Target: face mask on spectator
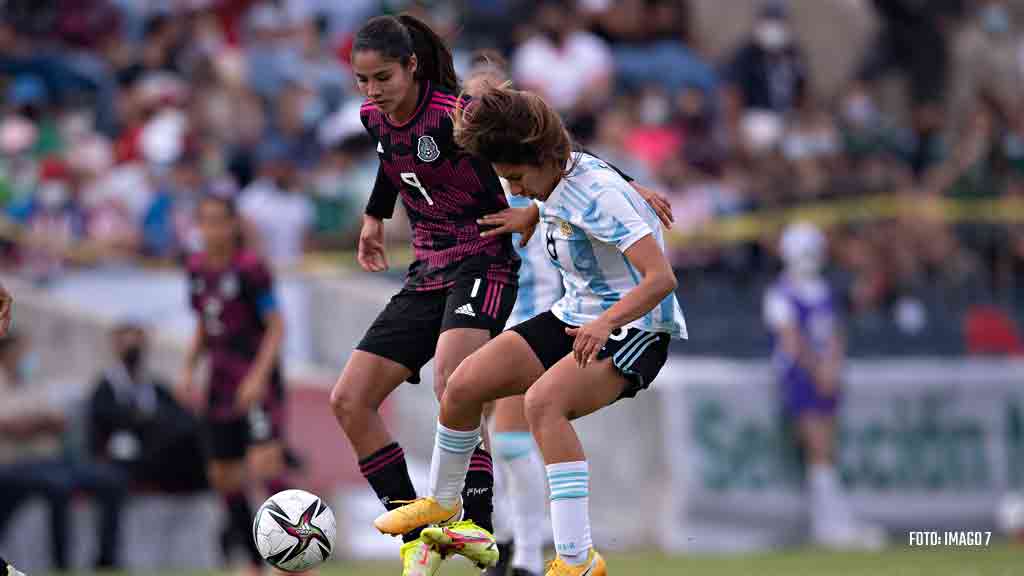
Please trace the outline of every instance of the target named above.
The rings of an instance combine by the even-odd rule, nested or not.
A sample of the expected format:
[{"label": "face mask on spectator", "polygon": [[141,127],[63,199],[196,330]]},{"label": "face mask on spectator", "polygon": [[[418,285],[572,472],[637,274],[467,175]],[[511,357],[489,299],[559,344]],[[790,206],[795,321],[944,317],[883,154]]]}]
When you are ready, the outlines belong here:
[{"label": "face mask on spectator", "polygon": [[124,348],[121,353],[121,360],[126,370],[134,373],[138,368],[141,362],[142,356],[142,347],[137,345],[133,345]]},{"label": "face mask on spectator", "polygon": [[1010,17],[1006,6],[1002,4],[989,4],[982,10],[981,17],[982,25],[986,32],[996,35],[1006,34],[1010,31],[1011,25]]},{"label": "face mask on spectator", "polygon": [[68,192],[65,184],[58,182],[49,182],[41,185],[39,192],[39,201],[44,208],[52,210],[61,208],[66,204],[68,197]]},{"label": "face mask on spectator", "polygon": [[642,122],[649,125],[660,125],[665,123],[668,119],[670,115],[670,105],[666,97],[657,93],[652,93],[644,97],[640,107],[640,114]]},{"label": "face mask on spectator", "polygon": [[843,109],[843,117],[850,124],[861,127],[875,124],[878,117],[878,112],[872,100],[868,96],[860,94],[852,97],[846,100]]},{"label": "face mask on spectator", "polygon": [[784,22],[776,19],[764,19],[757,24],[754,31],[755,38],[760,47],[769,51],[775,51],[783,49],[787,47],[789,43],[789,30]]}]

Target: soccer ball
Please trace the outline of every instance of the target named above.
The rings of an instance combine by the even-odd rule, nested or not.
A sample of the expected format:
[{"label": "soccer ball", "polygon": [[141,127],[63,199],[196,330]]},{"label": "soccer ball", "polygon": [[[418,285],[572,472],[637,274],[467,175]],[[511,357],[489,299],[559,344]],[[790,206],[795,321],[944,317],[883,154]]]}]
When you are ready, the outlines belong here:
[{"label": "soccer ball", "polygon": [[997,509],[997,524],[1001,531],[1008,536],[1013,537],[1024,541],[1024,494],[1012,492],[1005,495],[1001,500]]},{"label": "soccer ball", "polygon": [[253,538],[263,559],[273,567],[286,572],[304,572],[324,562],[332,553],[336,530],[336,522],[332,511],[318,496],[305,491],[292,489],[280,492],[270,497],[257,511],[253,524]]}]

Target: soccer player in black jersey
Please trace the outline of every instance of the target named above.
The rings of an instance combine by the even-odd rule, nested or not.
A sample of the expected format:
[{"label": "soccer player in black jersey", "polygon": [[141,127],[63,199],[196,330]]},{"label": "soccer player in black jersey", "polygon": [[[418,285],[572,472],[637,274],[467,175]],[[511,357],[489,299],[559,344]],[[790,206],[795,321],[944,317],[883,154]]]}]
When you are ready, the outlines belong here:
[{"label": "soccer player in black jersey", "polygon": [[[380,159],[378,177],[364,216],[357,259],[366,271],[387,270],[382,220],[391,216],[397,197],[401,197],[412,227],[414,258],[401,291],[392,298],[357,346],[332,391],[331,402],[337,418],[358,457],[361,471],[388,510],[416,497],[401,448],[392,438],[377,410],[386,397],[404,381],[419,382],[419,370],[433,357],[435,394],[440,398],[449,377],[461,361],[503,330],[515,302],[519,262],[508,235],[485,234],[478,221],[484,216],[509,211],[503,188],[490,163],[466,153],[454,143],[452,114],[460,100],[451,54],[442,40],[424,23],[409,15],[373,17],[357,34],[352,50],[352,64],[359,88],[368,99],[361,109],[361,120],[373,140]],[[476,438],[469,438],[457,448],[473,455],[461,503],[464,521],[458,525],[461,539],[448,549],[462,554],[484,568],[497,562],[497,551],[487,546],[490,536],[493,481],[491,457]],[[441,553],[413,533],[403,535],[402,556],[405,576],[434,575],[442,560]]]}]

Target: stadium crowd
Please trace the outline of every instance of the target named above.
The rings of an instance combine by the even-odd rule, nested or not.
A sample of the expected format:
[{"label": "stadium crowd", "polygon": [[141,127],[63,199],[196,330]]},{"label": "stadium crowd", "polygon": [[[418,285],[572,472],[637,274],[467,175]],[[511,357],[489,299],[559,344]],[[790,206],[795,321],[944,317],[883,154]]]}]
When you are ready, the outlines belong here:
[{"label": "stadium crowd", "polygon": [[[194,0],[154,3],[133,0],[5,0],[0,21],[0,206],[6,214],[2,261],[43,282],[67,266],[131,262],[176,262],[197,244],[192,212],[200,193],[237,195],[251,240],[279,267],[295,266],[309,250],[351,249],[377,168],[374,150],[357,118],[359,102],[347,60],[353,32],[367,16],[384,11],[410,10],[431,22],[452,44],[463,72],[477,49],[494,49],[507,58],[515,82],[542,94],[562,113],[580,142],[673,199],[679,233],[696,232],[727,217],[882,194],[921,204],[920,212],[836,223],[828,229],[834,273],[854,318],[894,311],[907,331],[919,324],[915,293],[924,289],[945,302],[1024,301],[1024,234],[1015,226],[943,220],[925,208],[938,198],[989,199],[1024,194],[1024,108],[1018,103],[1024,68],[1019,6],[1006,0],[860,1],[877,13],[878,30],[849,77],[831,94],[820,93],[791,4],[761,1],[747,34],[731,49],[713,58],[705,45],[714,28],[698,27],[693,3],[686,0],[432,0],[428,1]],[[685,290],[702,281],[757,287],[778,270],[777,227],[766,226],[737,241],[677,244],[673,256]],[[906,97],[887,98],[887,81],[901,78]]]}]

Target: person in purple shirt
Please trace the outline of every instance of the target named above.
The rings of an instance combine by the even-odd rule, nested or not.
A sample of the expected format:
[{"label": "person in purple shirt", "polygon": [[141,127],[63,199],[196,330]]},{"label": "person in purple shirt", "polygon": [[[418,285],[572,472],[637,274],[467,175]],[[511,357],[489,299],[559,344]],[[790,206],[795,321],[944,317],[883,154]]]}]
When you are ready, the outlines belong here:
[{"label": "person in purple shirt", "polygon": [[[252,509],[246,495],[246,480],[249,475],[266,482],[266,490],[272,494],[286,488],[280,478],[285,468],[283,441],[284,409],[284,383],[279,357],[284,335],[284,323],[275,295],[273,277],[265,261],[242,247],[238,212],[232,199],[206,195],[197,206],[197,218],[204,246],[203,252],[193,255],[187,263],[189,299],[198,321],[179,385],[179,394],[185,403],[203,412],[205,420],[209,480],[224,500],[228,513],[227,543],[245,543],[254,571],[262,567],[262,559],[251,536]],[[200,408],[193,376],[202,356],[207,357],[209,368],[205,406]]]},{"label": "person in purple shirt", "polygon": [[835,466],[835,442],[838,410],[845,357],[845,344],[834,296],[822,273],[827,247],[824,235],[811,223],[797,223],[789,226],[782,235],[780,251],[785,268],[781,276],[766,292],[764,299],[764,318],[775,342],[773,356],[781,397],[783,416],[796,427],[798,441],[805,460],[810,500],[811,535],[816,544],[836,548],[874,548],[882,545],[884,536],[874,527],[855,520],[844,495]]}]

